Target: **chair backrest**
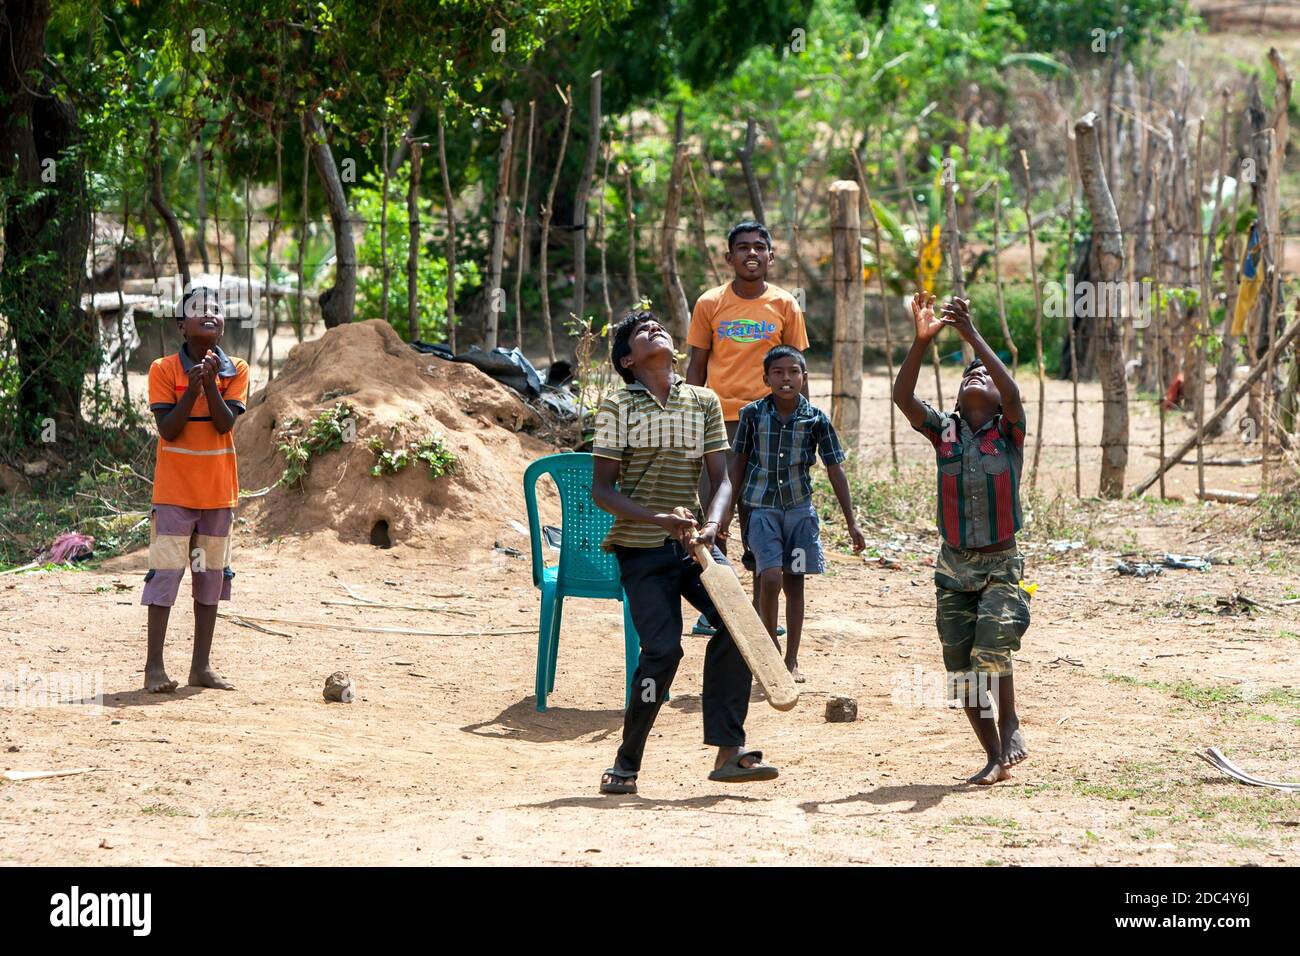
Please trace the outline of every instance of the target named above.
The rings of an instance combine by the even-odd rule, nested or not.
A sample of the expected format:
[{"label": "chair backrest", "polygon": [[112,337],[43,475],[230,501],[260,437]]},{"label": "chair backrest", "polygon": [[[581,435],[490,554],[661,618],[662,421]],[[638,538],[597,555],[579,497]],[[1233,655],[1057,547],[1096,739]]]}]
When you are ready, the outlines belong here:
[{"label": "chair backrest", "polygon": [[558,487],[562,509],[562,538],[557,583],[567,594],[595,597],[618,597],[621,589],[617,562],[613,554],[601,551],[601,544],[613,521],[613,516],[598,507],[592,499],[593,459],[588,453],[563,453],[544,457],[532,463],[524,474],[524,486],[531,542],[534,585],[540,586],[544,562],[536,496],[536,482],[543,475],[549,475]]}]

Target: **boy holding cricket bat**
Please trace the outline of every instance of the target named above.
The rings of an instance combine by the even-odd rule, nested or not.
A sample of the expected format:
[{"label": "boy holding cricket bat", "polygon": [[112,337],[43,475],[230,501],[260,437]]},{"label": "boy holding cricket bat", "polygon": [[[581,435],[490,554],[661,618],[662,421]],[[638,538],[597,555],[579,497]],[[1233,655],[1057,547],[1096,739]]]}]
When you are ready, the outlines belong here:
[{"label": "boy holding cricket bat", "polygon": [[[798,668],[798,654],[804,617],[804,575],[824,573],[819,520],[812,498],[811,470],[819,453],[845,519],[855,553],[865,549],[865,541],[855,522],[848,483],[842,464],[846,457],[828,416],[807,400],[807,367],[803,352],[786,344],[770,349],[763,358],[763,382],[770,390],[769,396],[744,406],[739,413],[729,477],[742,505],[748,507],[747,545],[754,555],[760,617],[779,649],[777,626],[780,594],[786,595],[787,644],[784,662],[797,684],[805,681]],[[725,535],[729,513],[721,527]]]},{"label": "boy holding cricket bat", "polygon": [[[728,563],[715,542],[719,526],[733,505],[725,458],[728,445],[720,399],[708,389],[688,384],[674,372],[675,342],[650,310],[628,312],[612,333],[611,362],[627,386],[605,399],[598,410],[594,446],[593,500],[616,518],[602,546],[615,554],[631,615],[642,644],[625,716],[622,741],[614,765],[603,773],[600,790],[608,794],[635,794],[645,744],[682,657],[682,598],[703,613],[715,630],[705,650],[702,703],[705,743],[719,748],[710,779],[734,782],[772,780],[778,768],[763,763],[761,750],[746,749],[744,728],[753,676],[700,580],[701,568],[690,554],[691,545],[706,543],[716,563]],[[714,490],[703,525],[696,524],[700,506],[696,489],[701,469],[707,470]],[[691,518],[674,512],[685,508]]]},{"label": "boy holding cricket bat", "polygon": [[[967,300],[953,297],[935,317],[933,294],[916,292],[911,303],[916,329],[914,341],[894,384],[893,399],[913,428],[927,437],[935,447],[938,473],[938,525],[943,544],[936,562],[937,625],[949,684],[949,696],[959,698],[988,759],[985,767],[969,779],[970,784],[989,785],[1011,778],[1010,767],[1026,758],[1027,752],[1015,708],[1011,653],[1017,650],[1029,623],[1029,606],[1022,586],[1023,566],[1014,535],[1023,523],[1018,493],[1027,423],[1019,392],[1010,374],[973,325]],[[953,328],[977,355],[964,372],[953,414],[941,413],[914,395],[920,366],[931,341],[945,327]],[[996,699],[996,722],[991,706]]]}]

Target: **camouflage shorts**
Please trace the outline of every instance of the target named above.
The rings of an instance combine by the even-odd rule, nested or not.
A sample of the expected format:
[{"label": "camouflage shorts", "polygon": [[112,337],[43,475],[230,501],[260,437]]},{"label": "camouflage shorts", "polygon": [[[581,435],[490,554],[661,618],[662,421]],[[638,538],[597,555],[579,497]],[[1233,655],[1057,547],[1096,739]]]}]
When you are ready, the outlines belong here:
[{"label": "camouflage shorts", "polygon": [[1027,594],[1018,586],[1023,574],[1023,559],[1016,549],[990,554],[954,548],[945,542],[936,561],[935,579],[937,600],[936,624],[942,645],[944,664],[951,677],[961,674],[1009,675],[1012,671],[1011,653],[1020,649],[1020,638],[1028,628],[1030,619]]}]

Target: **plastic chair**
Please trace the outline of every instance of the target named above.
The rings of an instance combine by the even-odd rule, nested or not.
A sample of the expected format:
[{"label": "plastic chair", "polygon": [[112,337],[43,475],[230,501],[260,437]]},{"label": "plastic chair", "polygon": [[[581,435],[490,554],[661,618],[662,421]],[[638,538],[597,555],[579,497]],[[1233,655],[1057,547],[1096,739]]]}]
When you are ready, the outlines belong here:
[{"label": "plastic chair", "polygon": [[[625,703],[630,699],[632,678],[639,659],[639,641],[620,582],[619,569],[614,555],[601,550],[601,544],[613,521],[613,516],[599,508],[592,499],[593,459],[589,453],[563,453],[544,457],[529,465],[523,479],[531,543],[533,582],[542,591],[535,684],[538,712],[546,710],[547,696],[554,688],[564,598],[569,597],[616,599],[623,603],[626,678]],[[542,475],[549,475],[559,490],[562,508],[562,535],[559,564],[550,566],[545,564],[535,485]]]}]

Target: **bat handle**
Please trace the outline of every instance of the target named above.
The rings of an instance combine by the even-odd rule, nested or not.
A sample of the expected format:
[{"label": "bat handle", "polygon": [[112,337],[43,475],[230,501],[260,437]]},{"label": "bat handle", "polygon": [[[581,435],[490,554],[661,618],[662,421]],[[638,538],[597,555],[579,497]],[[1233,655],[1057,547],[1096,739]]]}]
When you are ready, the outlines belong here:
[{"label": "bat handle", "polygon": [[715,563],[712,557],[711,551],[711,547],[704,544],[696,544],[692,546],[692,551],[697,561],[705,570]]}]

